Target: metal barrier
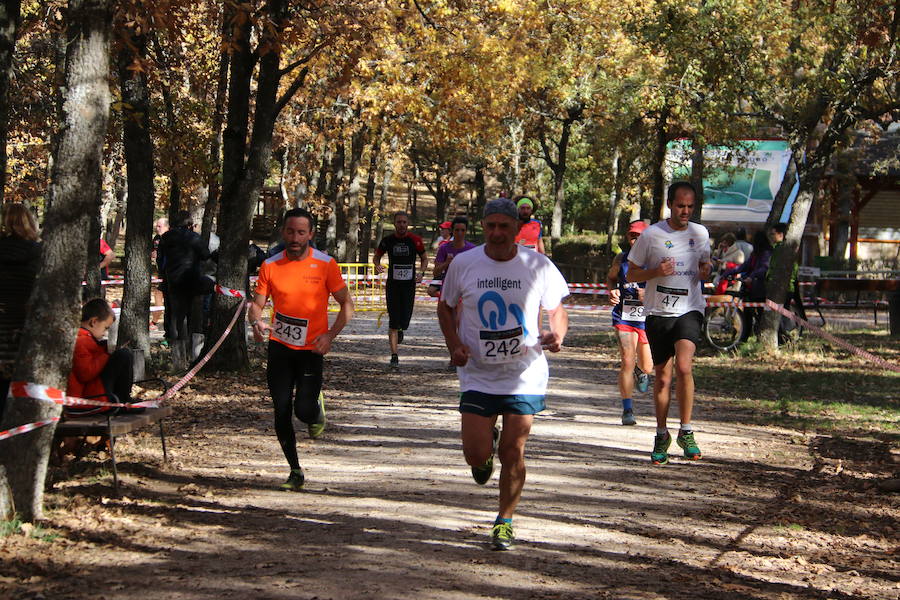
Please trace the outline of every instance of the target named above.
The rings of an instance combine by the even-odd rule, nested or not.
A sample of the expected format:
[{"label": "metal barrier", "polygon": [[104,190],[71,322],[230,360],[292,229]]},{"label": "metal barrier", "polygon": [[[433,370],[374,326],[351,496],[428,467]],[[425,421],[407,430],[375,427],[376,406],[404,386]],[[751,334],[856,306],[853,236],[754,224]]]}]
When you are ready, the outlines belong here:
[{"label": "metal barrier", "polygon": [[[386,310],[384,290],[384,278],[374,272],[374,263],[339,263],[340,270],[354,303],[356,311],[382,311]],[[337,312],[339,307],[332,297],[328,308],[330,312]]]}]

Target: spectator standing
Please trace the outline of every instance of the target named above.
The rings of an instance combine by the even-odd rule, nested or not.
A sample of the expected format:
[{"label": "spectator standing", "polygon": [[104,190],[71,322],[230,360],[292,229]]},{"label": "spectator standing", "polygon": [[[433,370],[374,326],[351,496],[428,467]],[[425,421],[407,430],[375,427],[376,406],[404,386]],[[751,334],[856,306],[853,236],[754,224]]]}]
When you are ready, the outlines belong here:
[{"label": "spectator standing", "polygon": [[734,244],[743,254],[745,260],[749,257],[753,250],[753,245],[747,241],[747,234],[745,228],[739,227],[734,233],[735,238],[736,240]]},{"label": "spectator standing", "polygon": [[[159,277],[162,278],[162,269],[160,265],[159,246],[162,235],[166,233],[169,229],[169,222],[167,218],[158,218],[154,225],[156,233],[152,239],[151,259],[156,266]],[[166,296],[166,287],[164,279],[157,287],[153,288],[154,305],[167,307],[168,303]],[[159,317],[157,312],[151,312],[151,330],[157,329]],[[166,331],[166,338],[175,337]],[[164,315],[163,319],[164,327],[167,322]]]},{"label": "spectator standing", "polygon": [[[772,254],[772,247],[765,232],[759,231],[754,235],[753,250],[750,254],[748,259],[738,267],[725,270],[722,277],[735,276],[741,279],[743,300],[750,302],[764,302],[766,297],[765,282]],[[762,308],[745,307],[742,313],[744,320],[741,341],[747,341],[760,317],[762,312]]]},{"label": "spectator standing", "polygon": [[192,301],[195,296],[211,293],[215,281],[202,275],[201,266],[203,261],[211,257],[209,248],[203,244],[201,236],[193,231],[193,221],[188,211],[180,211],[175,226],[161,236],[158,253],[162,256],[162,271],[164,275],[171,310],[166,310],[166,318],[169,322],[166,327],[167,339],[171,340],[175,339],[184,340],[189,339],[191,328],[188,323]]}]

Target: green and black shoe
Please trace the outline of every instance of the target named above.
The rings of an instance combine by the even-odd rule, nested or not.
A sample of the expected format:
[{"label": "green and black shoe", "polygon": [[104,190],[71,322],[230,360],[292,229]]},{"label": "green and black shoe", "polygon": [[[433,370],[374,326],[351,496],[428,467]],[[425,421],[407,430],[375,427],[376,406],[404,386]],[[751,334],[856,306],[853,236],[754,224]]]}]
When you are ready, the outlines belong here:
[{"label": "green and black shoe", "polygon": [[324,402],[324,396],[321,391],[318,397],[319,409],[319,416],[316,422],[308,424],[308,433],[311,439],[316,439],[324,432],[326,424],[326,414]]},{"label": "green and black shoe", "polygon": [[667,430],[664,434],[657,434],[655,437],[653,450],[651,454],[651,462],[656,465],[664,465],[668,463],[668,450],[671,444],[672,438]]},{"label": "green and black shoe", "polygon": [[509,550],[511,547],[515,538],[513,528],[510,523],[498,523],[493,526],[491,537],[492,537],[492,549],[495,550],[502,551]]},{"label": "green and black shoe", "polygon": [[292,469],[286,482],[280,485],[280,488],[285,491],[301,491],[304,484],[305,478],[302,469]]}]

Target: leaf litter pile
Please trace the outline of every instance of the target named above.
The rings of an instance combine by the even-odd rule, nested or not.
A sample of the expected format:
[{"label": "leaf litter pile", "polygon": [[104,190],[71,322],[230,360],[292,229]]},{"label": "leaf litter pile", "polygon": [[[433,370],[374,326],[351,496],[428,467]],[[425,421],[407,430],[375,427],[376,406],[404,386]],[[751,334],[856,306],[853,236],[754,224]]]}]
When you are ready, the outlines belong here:
[{"label": "leaf litter pile", "polygon": [[[261,598],[672,598],[899,598],[900,594],[898,502],[896,437],[877,428],[818,429],[808,421],[762,419],[766,401],[788,412],[817,388],[815,376],[796,383],[797,371],[815,375],[816,365],[781,357],[782,364],[745,357],[699,357],[694,422],[704,458],[694,463],[681,459],[673,443],[669,466],[652,467],[647,460],[655,428],[650,394],[636,394],[637,427],[621,427],[616,375],[617,358],[605,315],[575,313],[564,351],[552,357],[548,409],[536,418],[527,449],[528,479],[515,519],[517,544],[510,553],[491,552],[485,543],[496,511],[498,474],[483,488],[473,482],[461,454],[456,384],[431,305],[419,306],[401,351],[400,371],[388,371],[386,324],[371,313],[357,314],[326,361],[327,431],[313,442],[297,421],[297,445],[308,482],[300,494],[277,490],[288,471],[274,434],[262,347],[253,348],[252,368],[246,373],[202,373],[172,402],[177,411],[166,423],[170,460],[163,464],[158,432],[152,428],[121,438],[117,445],[122,496],[113,496],[108,458],[103,451],[51,468],[46,499],[46,522],[11,525],[0,538],[0,598],[202,598],[223,596]],[[838,357],[844,376],[866,381],[863,366]],[[885,376],[892,386],[880,408],[896,415],[896,378]],[[819,395],[829,400],[828,379],[819,379]],[[673,405],[669,428],[677,427],[677,407]]]}]

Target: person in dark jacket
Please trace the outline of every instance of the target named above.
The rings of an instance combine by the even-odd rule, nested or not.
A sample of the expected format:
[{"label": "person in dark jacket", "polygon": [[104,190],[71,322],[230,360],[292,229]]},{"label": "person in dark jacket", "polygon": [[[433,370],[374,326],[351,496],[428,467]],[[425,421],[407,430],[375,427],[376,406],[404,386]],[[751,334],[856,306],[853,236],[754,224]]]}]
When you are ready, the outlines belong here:
[{"label": "person in dark jacket", "polygon": [[181,211],[173,227],[162,235],[157,254],[168,291],[168,299],[171,305],[171,310],[167,307],[165,318],[173,320],[166,326],[166,336],[175,335],[175,339],[189,339],[191,329],[187,321],[191,311],[193,297],[213,292],[214,281],[202,274],[202,262],[210,257],[209,249],[202,242],[201,236],[193,231],[193,221],[188,211]]},{"label": "person in dark jacket", "polygon": [[[772,246],[765,231],[758,231],[753,238],[753,250],[748,258],[738,267],[726,270],[722,273],[722,277],[737,276],[741,279],[743,299],[749,302],[764,302],[766,297],[765,282],[772,254]],[[744,319],[741,341],[746,341],[753,332],[754,324],[758,322],[761,317],[763,308],[745,307],[742,311]]]},{"label": "person in dark jacket", "polygon": [[39,267],[41,251],[38,241],[38,230],[35,217],[25,205],[18,203],[11,203],[4,206],[0,239],[0,420],[5,408],[7,394],[19,348],[24,322],[28,311],[29,299]]}]

